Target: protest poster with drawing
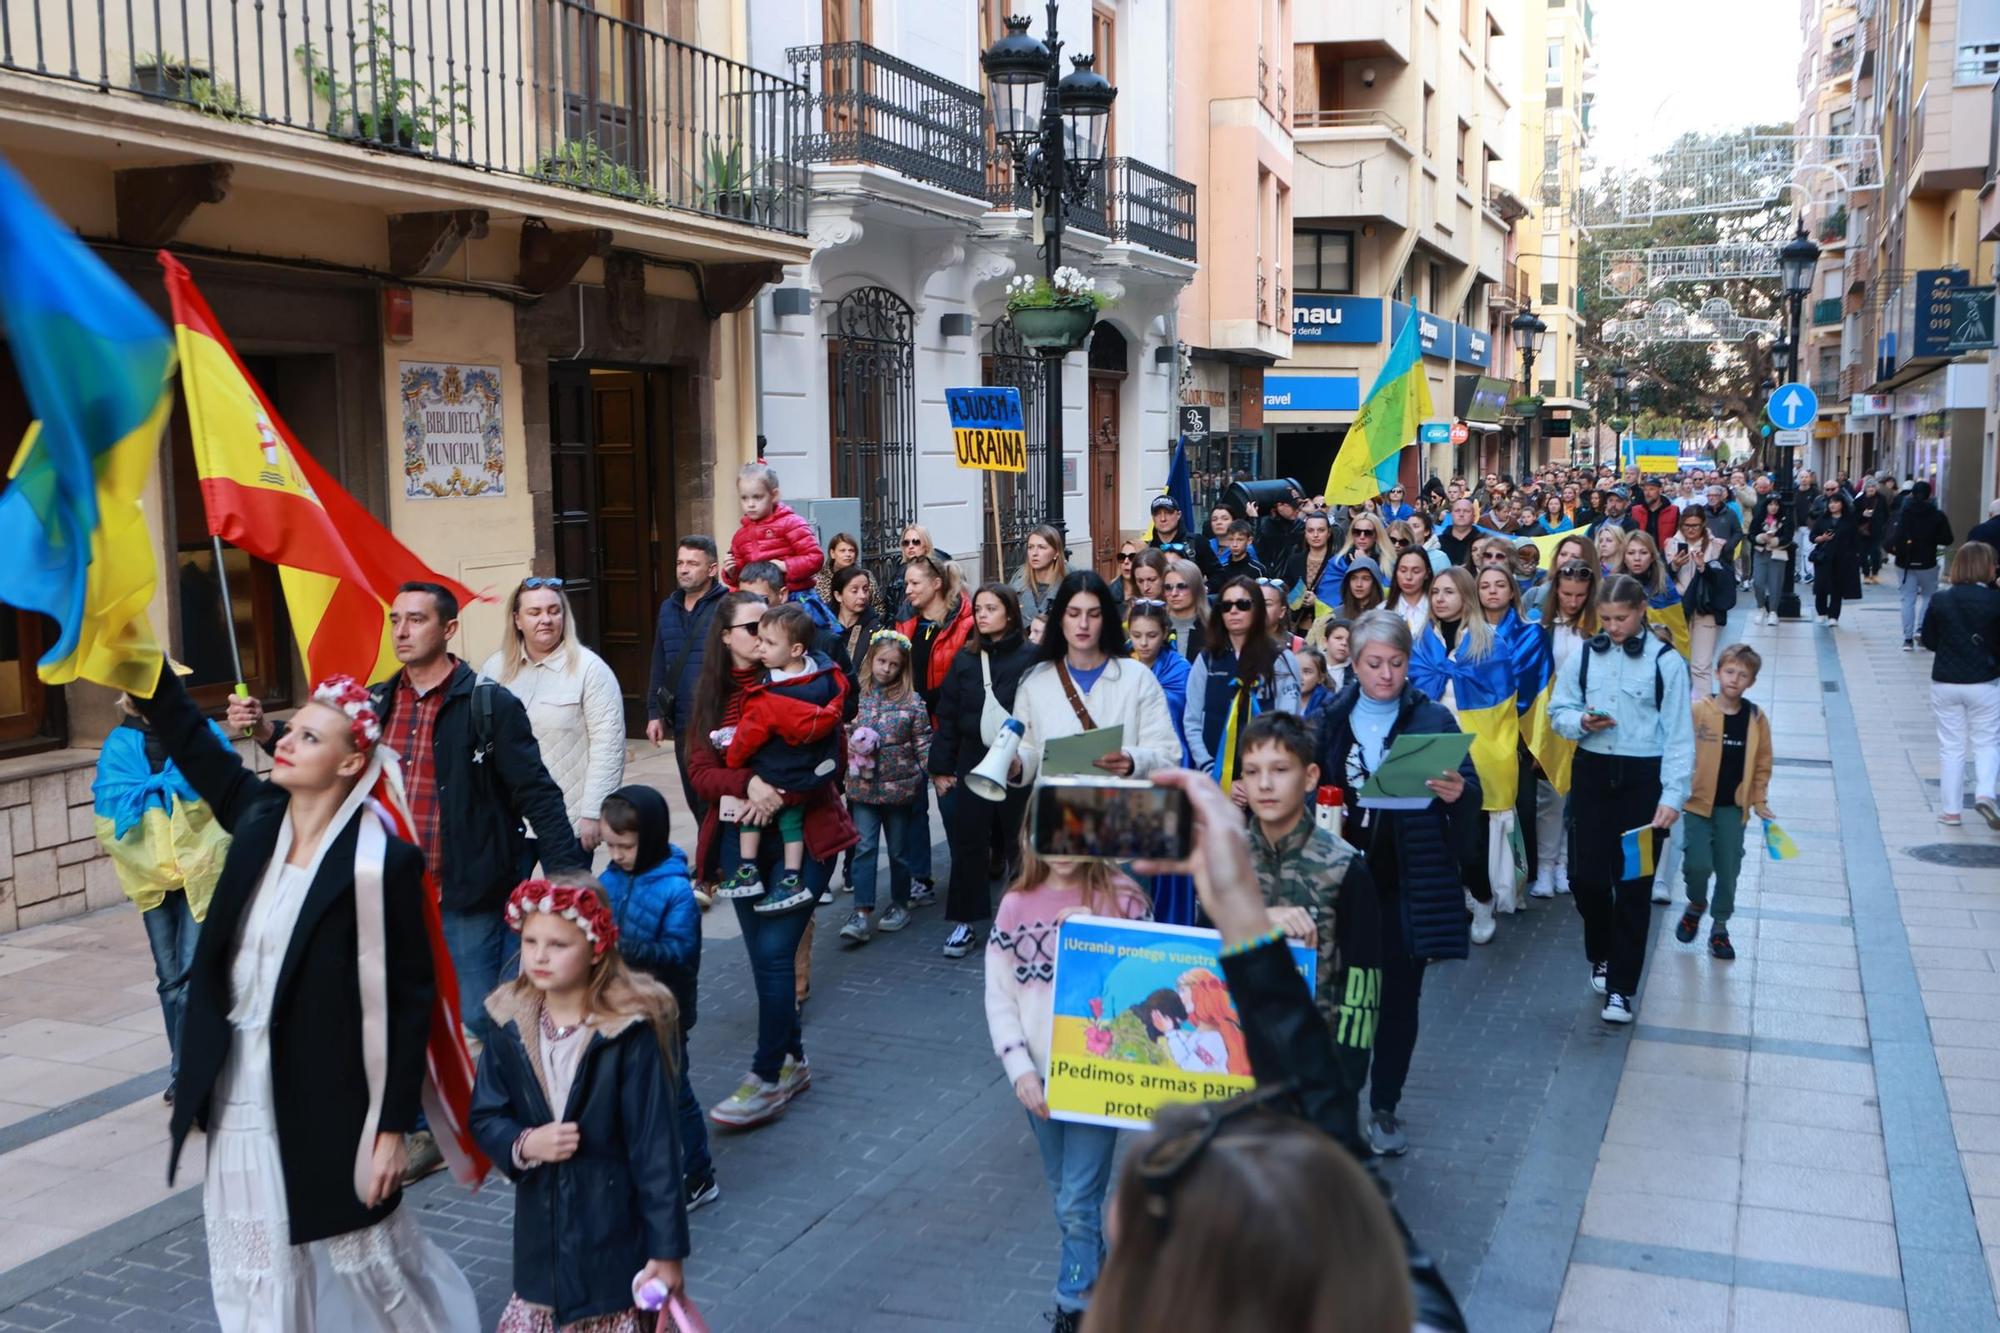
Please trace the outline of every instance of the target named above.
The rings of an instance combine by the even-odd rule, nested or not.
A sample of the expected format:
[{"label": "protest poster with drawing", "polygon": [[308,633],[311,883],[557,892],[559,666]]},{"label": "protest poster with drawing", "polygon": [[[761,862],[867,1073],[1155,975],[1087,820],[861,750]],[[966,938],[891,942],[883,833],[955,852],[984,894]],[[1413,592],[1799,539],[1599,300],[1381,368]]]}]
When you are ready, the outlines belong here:
[{"label": "protest poster with drawing", "polygon": [[[1079,915],[1066,918],[1059,928],[1053,984],[1054,1008],[1045,1096],[1053,1119],[1123,1128],[1146,1128],[1159,1107],[1168,1103],[1220,1100],[1255,1086],[1247,1048],[1219,960],[1221,937],[1215,930]],[[1290,951],[1309,989],[1313,986],[1316,955],[1293,943]]]}]

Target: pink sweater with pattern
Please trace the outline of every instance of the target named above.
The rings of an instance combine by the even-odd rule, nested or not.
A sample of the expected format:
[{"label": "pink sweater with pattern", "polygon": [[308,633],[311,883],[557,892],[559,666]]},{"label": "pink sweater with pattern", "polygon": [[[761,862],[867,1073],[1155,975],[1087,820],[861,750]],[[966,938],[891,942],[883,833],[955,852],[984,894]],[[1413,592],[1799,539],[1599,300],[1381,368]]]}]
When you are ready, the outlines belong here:
[{"label": "pink sweater with pattern", "polygon": [[[1080,890],[1046,884],[1035,888],[1008,892],[999,903],[985,955],[985,1002],[990,1036],[1010,1082],[1030,1072],[1045,1074],[1052,1031],[1054,973],[1058,924],[1064,916],[1088,911]],[[1120,875],[1115,880],[1113,902],[1097,904],[1096,914],[1135,920],[1151,920],[1150,904],[1136,883]]]}]

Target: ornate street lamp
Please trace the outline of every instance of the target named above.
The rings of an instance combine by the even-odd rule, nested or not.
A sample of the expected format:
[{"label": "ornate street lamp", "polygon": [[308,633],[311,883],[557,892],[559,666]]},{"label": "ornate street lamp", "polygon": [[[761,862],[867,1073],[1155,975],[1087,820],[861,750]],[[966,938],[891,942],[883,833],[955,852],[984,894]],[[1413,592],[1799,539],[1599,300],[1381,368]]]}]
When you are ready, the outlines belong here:
[{"label": "ornate street lamp", "polygon": [[[1047,0],[1045,41],[1029,34],[1030,18],[1015,15],[1005,18],[1006,33],[981,55],[997,142],[1011,155],[1016,179],[1025,186],[1042,217],[1045,276],[1053,288],[1062,262],[1062,237],[1067,209],[1088,206],[1103,167],[1110,115],[1118,90],[1094,69],[1094,55],[1074,56],[1070,73],[1063,75],[1057,0]],[[1043,356],[1048,523],[1065,531],[1062,476],[1062,358],[1084,344],[1095,321],[1095,304],[1084,296],[1065,300],[1059,295],[1053,305],[1010,309],[1021,340]]]},{"label": "ornate street lamp", "polygon": [[[1622,362],[1613,367],[1611,374],[1613,389],[1613,409],[1620,415],[1613,423],[1620,446],[1620,460],[1622,464],[1624,433],[1629,423],[1630,410],[1627,397],[1630,380],[1628,368]],[[1592,465],[1594,469],[1598,465],[1596,437],[1593,432]]]},{"label": "ornate street lamp", "polygon": [[[1516,350],[1522,361],[1522,398],[1533,398],[1533,366],[1536,355],[1547,332],[1547,325],[1531,311],[1524,310],[1509,322]],[[1517,476],[1526,476],[1531,470],[1532,414],[1524,411],[1519,435]]]}]

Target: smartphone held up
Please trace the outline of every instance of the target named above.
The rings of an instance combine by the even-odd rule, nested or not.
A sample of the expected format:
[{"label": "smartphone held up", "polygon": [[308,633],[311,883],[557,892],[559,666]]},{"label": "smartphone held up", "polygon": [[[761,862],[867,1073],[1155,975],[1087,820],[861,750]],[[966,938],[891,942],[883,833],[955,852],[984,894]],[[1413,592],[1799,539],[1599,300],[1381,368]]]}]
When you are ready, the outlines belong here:
[{"label": "smartphone held up", "polygon": [[1030,806],[1029,823],[1033,849],[1042,857],[1120,861],[1140,860],[1181,861],[1188,856],[1192,839],[1192,811],[1185,791],[1141,780],[1079,777],[1045,777],[1035,789]]}]

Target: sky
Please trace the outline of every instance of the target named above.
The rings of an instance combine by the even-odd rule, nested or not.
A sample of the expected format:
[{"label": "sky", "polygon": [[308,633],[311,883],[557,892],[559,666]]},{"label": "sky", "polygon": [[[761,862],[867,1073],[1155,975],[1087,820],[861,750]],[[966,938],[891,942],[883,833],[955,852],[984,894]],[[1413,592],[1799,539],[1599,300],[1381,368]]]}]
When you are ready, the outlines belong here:
[{"label": "sky", "polygon": [[1588,87],[1596,93],[1590,154],[1603,166],[1640,159],[1686,131],[1794,121],[1799,104],[1798,64],[1802,38],[1799,0],[1677,0],[1668,6],[1644,0],[1595,0],[1594,47],[1599,71]]}]

